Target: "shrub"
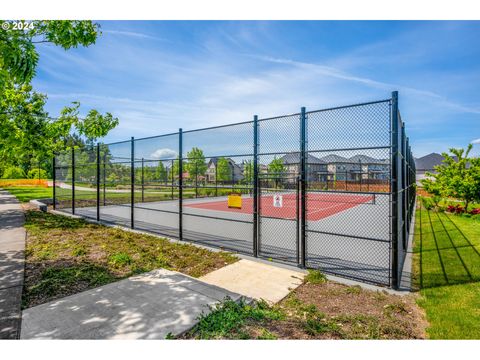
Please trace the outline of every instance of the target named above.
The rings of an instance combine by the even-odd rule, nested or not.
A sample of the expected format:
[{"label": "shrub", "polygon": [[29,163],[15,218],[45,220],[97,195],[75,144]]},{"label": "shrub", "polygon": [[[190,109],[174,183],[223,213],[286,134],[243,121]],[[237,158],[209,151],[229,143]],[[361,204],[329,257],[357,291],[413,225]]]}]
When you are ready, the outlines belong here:
[{"label": "shrub", "polygon": [[12,166],[5,169],[3,176],[3,179],[22,179],[26,177],[25,174],[25,172],[19,167]]},{"label": "shrub", "polygon": [[424,197],[422,197],[420,198],[423,206],[426,210],[430,210],[433,209],[434,205],[432,200],[430,198]]},{"label": "shrub", "polygon": [[306,275],[305,279],[308,283],[315,284],[325,283],[327,280],[326,276],[318,270],[308,270],[308,274]]},{"label": "shrub", "polygon": [[462,205],[458,204],[454,205],[448,205],[447,207],[447,211],[451,213],[459,214],[464,212],[464,207]]},{"label": "shrub", "polygon": [[47,178],[47,174],[45,170],[44,169],[34,168],[28,172],[27,177],[30,179],[45,179]]},{"label": "shrub", "polygon": [[472,215],[480,215],[480,208],[474,208],[476,209],[472,209],[469,213]]}]

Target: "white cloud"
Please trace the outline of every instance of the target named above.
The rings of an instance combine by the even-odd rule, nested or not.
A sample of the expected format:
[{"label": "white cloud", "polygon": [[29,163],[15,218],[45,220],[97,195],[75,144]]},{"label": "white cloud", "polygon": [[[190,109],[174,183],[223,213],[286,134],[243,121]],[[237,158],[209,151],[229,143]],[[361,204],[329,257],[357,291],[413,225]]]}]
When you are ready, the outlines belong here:
[{"label": "white cloud", "polygon": [[151,154],[151,158],[160,160],[171,159],[176,157],[177,156],[177,152],[171,149],[167,148],[161,148],[163,149],[158,149]]},{"label": "white cloud", "polygon": [[146,39],[159,40],[165,41],[166,39],[161,38],[142,33],[138,32],[127,31],[107,30],[102,30],[102,33],[110,34],[115,35],[125,36],[137,38],[142,38]]},{"label": "white cloud", "polygon": [[480,144],[480,138],[476,139],[475,139],[471,141],[471,144]]}]

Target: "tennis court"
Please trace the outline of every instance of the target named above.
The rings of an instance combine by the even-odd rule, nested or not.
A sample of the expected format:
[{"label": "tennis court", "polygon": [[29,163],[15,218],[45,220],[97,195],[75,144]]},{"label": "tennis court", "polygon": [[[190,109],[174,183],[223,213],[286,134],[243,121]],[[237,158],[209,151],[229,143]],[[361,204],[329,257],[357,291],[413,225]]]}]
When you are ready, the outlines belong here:
[{"label": "tennis court", "polygon": [[[312,221],[316,221],[362,204],[374,204],[375,195],[351,195],[339,194],[317,193],[309,193],[307,196],[307,220]],[[300,208],[299,195],[288,193],[277,192],[269,196],[263,196],[259,199],[261,203],[260,212],[262,216],[276,217],[280,218],[293,220],[297,219]],[[228,203],[225,199],[218,201],[209,201],[198,203],[191,203],[185,206],[192,208],[226,212],[253,214],[253,200],[250,196],[242,199],[242,208],[236,208],[228,207]],[[279,199],[277,207],[274,200],[278,198]]]},{"label": "tennis court", "polygon": [[[400,284],[414,209],[415,197],[415,171],[413,159],[398,108],[397,93],[388,99],[313,111],[302,109],[300,113],[260,119],[254,116],[252,121],[173,133],[65,151],[55,156],[55,205],[58,210],[190,242],[309,268],[319,269],[323,272],[376,284],[398,288]],[[228,207],[228,195],[232,193],[241,194],[241,207]]]}]

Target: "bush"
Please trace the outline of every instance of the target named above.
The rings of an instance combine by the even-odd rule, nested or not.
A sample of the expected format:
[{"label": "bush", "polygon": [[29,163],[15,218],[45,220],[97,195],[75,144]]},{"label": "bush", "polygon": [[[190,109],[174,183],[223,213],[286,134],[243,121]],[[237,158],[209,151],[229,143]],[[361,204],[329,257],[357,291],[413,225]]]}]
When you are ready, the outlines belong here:
[{"label": "bush", "polygon": [[430,210],[433,209],[434,205],[432,200],[430,198],[424,197],[422,197],[420,198],[423,206],[426,210]]},{"label": "bush", "polygon": [[3,175],[3,179],[22,179],[26,177],[25,174],[25,172],[19,167],[18,167],[13,166],[9,167],[5,170]]},{"label": "bush", "polygon": [[45,170],[44,169],[34,168],[28,172],[27,177],[30,179],[45,179],[47,178],[47,174]]}]

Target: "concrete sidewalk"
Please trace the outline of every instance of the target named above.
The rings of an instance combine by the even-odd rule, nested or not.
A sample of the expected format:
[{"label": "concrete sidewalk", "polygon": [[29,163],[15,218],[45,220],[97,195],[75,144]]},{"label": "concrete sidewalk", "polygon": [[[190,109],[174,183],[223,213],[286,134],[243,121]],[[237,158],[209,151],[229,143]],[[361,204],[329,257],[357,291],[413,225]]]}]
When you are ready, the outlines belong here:
[{"label": "concrete sidewalk", "polygon": [[208,312],[208,305],[212,305],[228,296],[237,302],[242,296],[176,272],[160,269],[148,273],[126,279],[28,309],[23,312],[21,339],[164,339],[167,334],[178,335],[192,328],[196,323],[197,318],[203,311]]},{"label": "concrete sidewalk", "polygon": [[24,261],[25,239],[26,235],[24,227],[24,213],[17,199],[6,191],[0,189],[0,339],[14,339],[19,338],[21,318],[21,301],[24,273]]},{"label": "concrete sidewalk", "polygon": [[204,282],[227,289],[253,299],[262,299],[272,304],[280,301],[293,290],[302,284],[305,275],[304,271],[284,267],[274,264],[243,259],[239,261],[209,273],[200,278]]}]

